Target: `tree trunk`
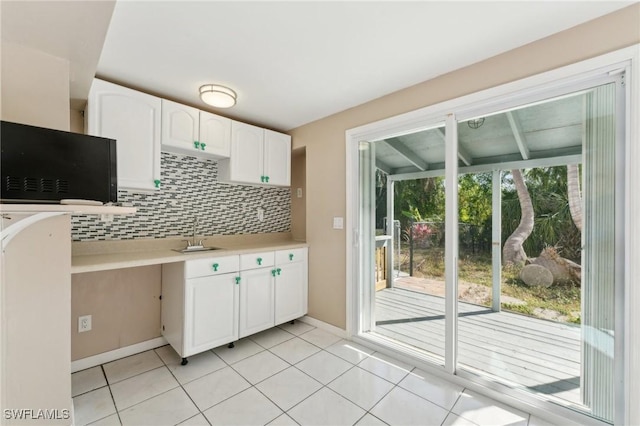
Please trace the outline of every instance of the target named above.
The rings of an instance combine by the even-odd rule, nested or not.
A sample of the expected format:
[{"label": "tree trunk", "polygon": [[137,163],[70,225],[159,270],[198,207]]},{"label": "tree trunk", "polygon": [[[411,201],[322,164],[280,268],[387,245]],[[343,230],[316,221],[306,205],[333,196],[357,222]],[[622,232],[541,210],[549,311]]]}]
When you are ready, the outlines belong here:
[{"label": "tree trunk", "polygon": [[527,256],[523,248],[523,244],[532,232],[534,224],[534,214],[532,202],[527,188],[520,170],[511,170],[514,182],[517,192],[521,209],[521,217],[520,222],[517,228],[506,240],[503,249],[503,262],[505,265],[510,264],[518,264],[522,265],[527,261]]},{"label": "tree trunk", "polygon": [[576,227],[582,232],[582,200],[580,188],[580,182],[579,169],[578,165],[567,165],[567,186],[569,206],[571,216]]}]

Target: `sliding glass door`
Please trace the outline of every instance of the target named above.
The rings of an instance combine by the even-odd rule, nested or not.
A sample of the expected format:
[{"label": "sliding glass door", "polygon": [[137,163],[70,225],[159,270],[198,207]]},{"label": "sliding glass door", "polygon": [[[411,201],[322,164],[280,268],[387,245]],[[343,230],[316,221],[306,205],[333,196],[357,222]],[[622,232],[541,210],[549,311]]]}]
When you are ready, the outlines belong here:
[{"label": "sliding glass door", "polygon": [[[445,142],[445,123],[436,123],[407,133],[359,144],[360,224],[361,241],[366,242],[360,252],[363,257],[361,268],[363,287],[363,329],[389,342],[423,354],[437,365],[444,365],[445,353],[445,339],[444,218],[445,214],[444,179],[441,175],[445,164],[439,164],[440,170],[432,169],[444,154]],[[394,179],[408,173],[412,179]]]},{"label": "sliding glass door", "polygon": [[359,334],[470,380],[562,405],[609,422],[614,420],[616,385],[616,319],[621,302],[623,245],[622,220],[624,97],[621,76],[607,75],[562,90],[557,88],[511,99],[448,112],[428,126],[371,138],[358,146],[359,191],[358,235]]}]

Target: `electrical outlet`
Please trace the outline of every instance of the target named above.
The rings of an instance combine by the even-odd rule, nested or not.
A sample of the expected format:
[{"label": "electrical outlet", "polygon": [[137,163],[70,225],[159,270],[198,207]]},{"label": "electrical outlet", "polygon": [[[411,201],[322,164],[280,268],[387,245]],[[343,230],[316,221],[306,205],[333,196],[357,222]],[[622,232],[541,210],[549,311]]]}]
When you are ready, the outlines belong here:
[{"label": "electrical outlet", "polygon": [[264,209],[262,208],[258,208],[257,211],[257,217],[260,222],[264,221]]},{"label": "electrical outlet", "polygon": [[78,333],[83,332],[90,331],[92,328],[92,316],[90,315],[86,315],[84,316],[80,316],[78,319]]},{"label": "electrical outlet", "polygon": [[297,188],[296,192],[297,196],[297,198],[302,198],[303,194],[302,188]]}]

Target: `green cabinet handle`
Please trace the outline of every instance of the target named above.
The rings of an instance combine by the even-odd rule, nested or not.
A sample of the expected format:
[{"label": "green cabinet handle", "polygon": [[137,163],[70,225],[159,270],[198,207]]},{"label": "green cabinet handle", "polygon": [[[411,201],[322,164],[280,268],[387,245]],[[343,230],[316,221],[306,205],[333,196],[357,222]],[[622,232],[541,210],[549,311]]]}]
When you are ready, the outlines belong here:
[{"label": "green cabinet handle", "polygon": [[158,179],[154,180],[154,182],[155,188],[159,188],[161,183],[162,182]]},{"label": "green cabinet handle", "polygon": [[277,272],[276,268],[275,270],[274,268],[271,272],[272,276],[275,277]]},{"label": "green cabinet handle", "polygon": [[194,141],[194,148],[199,149],[200,146],[200,142],[198,141]]},{"label": "green cabinet handle", "polygon": [[217,263],[216,263],[212,264],[212,266],[214,271],[218,271],[219,264]]},{"label": "green cabinet handle", "polygon": [[200,143],[201,150],[205,150],[206,144],[204,143]]},{"label": "green cabinet handle", "polygon": [[268,183],[269,181],[269,176],[265,176],[265,182]]},{"label": "green cabinet handle", "polygon": [[277,268],[277,274],[278,276],[281,275],[282,268],[281,270],[281,268]]},{"label": "green cabinet handle", "polygon": [[257,260],[257,264],[260,265],[261,265],[263,259],[259,257],[255,260]]},{"label": "green cabinet handle", "polygon": [[289,255],[289,260],[292,261],[294,257],[294,255],[295,254],[291,253]]},{"label": "green cabinet handle", "polygon": [[237,276],[239,277],[235,277],[235,284],[238,285],[240,284],[241,278],[242,277]]},{"label": "green cabinet handle", "polygon": [[261,176],[261,182],[263,182],[264,184],[265,180],[265,176]]}]

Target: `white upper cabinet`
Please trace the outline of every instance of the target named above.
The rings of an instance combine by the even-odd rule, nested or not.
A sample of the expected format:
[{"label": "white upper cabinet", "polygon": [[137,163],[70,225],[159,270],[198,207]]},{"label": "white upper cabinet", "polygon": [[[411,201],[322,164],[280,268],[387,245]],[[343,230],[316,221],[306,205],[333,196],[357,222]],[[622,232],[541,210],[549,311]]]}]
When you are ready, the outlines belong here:
[{"label": "white upper cabinet", "polygon": [[290,186],[291,142],[291,136],[263,129],[259,127],[233,121],[232,125],[231,154],[230,160],[219,161],[219,180],[232,182],[281,186]]},{"label": "white upper cabinet", "polygon": [[217,158],[228,158],[230,154],[231,136],[231,120],[226,118],[191,107],[162,99],[162,150],[197,156],[207,156]]},{"label": "white upper cabinet", "polygon": [[232,121],[232,134],[231,155],[229,167],[231,173],[228,180],[246,183],[259,183],[263,179],[264,135],[264,129],[243,123]]},{"label": "white upper cabinet", "polygon": [[120,188],[144,190],[153,190],[161,187],[160,174],[160,150],[202,157],[218,158],[218,180],[224,182],[277,186],[290,186],[291,162],[291,136],[236,121],[188,106],[160,98],[100,80],[95,79],[89,94],[86,118],[88,134],[117,139],[118,183]]},{"label": "white upper cabinet", "polygon": [[291,136],[269,130],[264,130],[264,174],[267,179],[269,184],[283,186],[290,186],[291,166]]},{"label": "white upper cabinet", "polygon": [[231,151],[231,130],[232,120],[225,117],[223,117],[204,111],[199,111],[200,124],[200,128],[199,132],[201,149],[204,145],[204,151],[213,156],[219,158],[229,158]]},{"label": "white upper cabinet", "polygon": [[163,150],[167,150],[172,147],[180,149],[195,149],[193,144],[199,140],[199,111],[195,108],[179,104],[168,100],[162,99],[162,142]]},{"label": "white upper cabinet", "polygon": [[146,190],[154,190],[160,187],[160,145],[161,123],[161,99],[156,97],[100,80],[94,79],[89,95],[86,114],[87,125],[86,132],[91,135],[100,136],[115,139],[117,143],[117,171],[119,188]]}]

